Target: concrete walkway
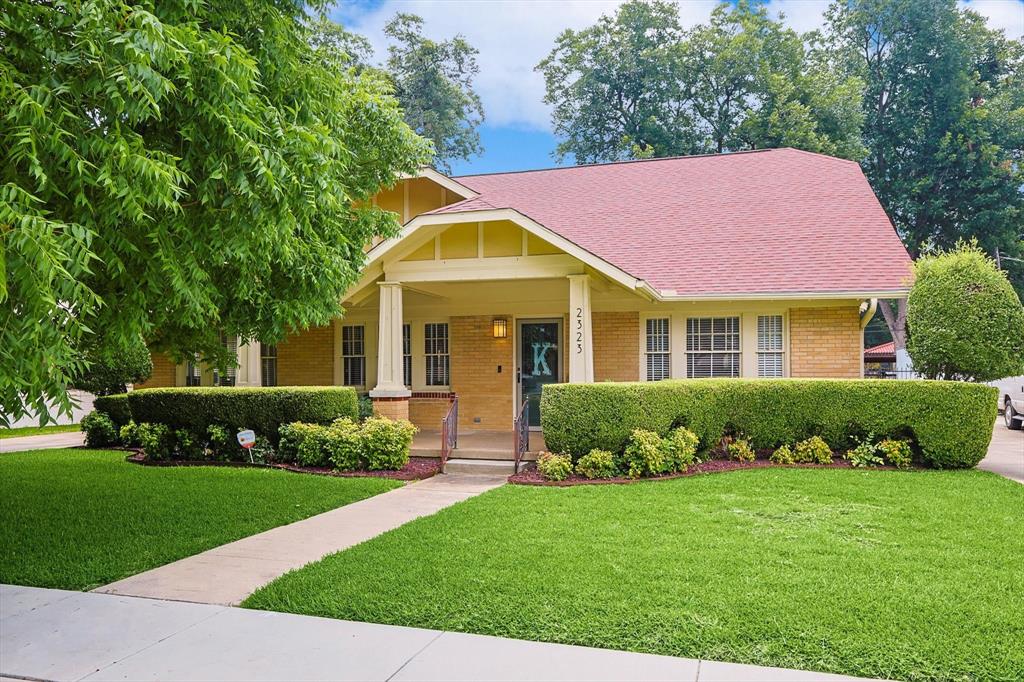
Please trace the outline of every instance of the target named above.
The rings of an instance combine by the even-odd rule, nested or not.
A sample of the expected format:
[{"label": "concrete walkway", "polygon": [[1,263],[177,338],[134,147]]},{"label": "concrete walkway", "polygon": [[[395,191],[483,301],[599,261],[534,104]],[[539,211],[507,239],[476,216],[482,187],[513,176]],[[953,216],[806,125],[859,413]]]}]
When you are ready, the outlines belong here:
[{"label": "concrete walkway", "polygon": [[99,588],[95,591],[113,594],[224,605],[238,604],[258,588],[289,571],[364,541],[419,517],[428,515],[505,483],[505,476],[471,476],[448,474],[421,481],[300,521],[245,538]]},{"label": "concrete walkway", "polygon": [[0,675],[41,680],[457,680],[671,680],[691,682],[841,681],[857,679],[835,675],[597,649],[214,606],[88,593],[0,585]]},{"label": "concrete walkway", "polygon": [[80,432],[57,433],[0,439],[0,453],[43,449],[76,447],[84,445],[84,434]]},{"label": "concrete walkway", "polygon": [[1024,430],[1012,431],[1007,429],[1001,417],[994,426],[993,437],[986,457],[979,463],[978,468],[992,472],[1024,484]]}]

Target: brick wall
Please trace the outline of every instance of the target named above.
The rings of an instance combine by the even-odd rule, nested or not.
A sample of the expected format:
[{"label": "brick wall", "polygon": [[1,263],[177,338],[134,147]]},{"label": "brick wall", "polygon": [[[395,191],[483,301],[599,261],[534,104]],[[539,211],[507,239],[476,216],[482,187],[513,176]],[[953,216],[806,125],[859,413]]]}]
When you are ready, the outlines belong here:
[{"label": "brick wall", "polygon": [[373,411],[375,415],[386,417],[394,420],[401,419],[410,420],[410,411],[409,406],[411,402],[407,399],[394,400],[382,399],[373,399]]},{"label": "brick wall", "polygon": [[611,381],[639,381],[639,314],[635,312],[593,312],[592,316],[594,365],[594,382]]},{"label": "brick wall", "polygon": [[412,423],[422,429],[435,431],[440,429],[441,419],[446,415],[450,402],[449,398],[419,398],[414,396],[409,402],[409,418]]},{"label": "brick wall", "polygon": [[277,354],[278,385],[283,386],[318,385],[332,385],[334,381],[334,332],[332,324],[324,327],[311,328],[289,337],[277,345]]},{"label": "brick wall", "polygon": [[161,353],[152,353],[153,370],[149,379],[146,382],[133,385],[135,389],[170,387],[175,387],[176,375],[176,367],[167,356]]},{"label": "brick wall", "polygon": [[860,378],[861,374],[862,344],[862,331],[860,327],[859,309],[855,306],[824,308],[794,308],[789,311],[791,363],[790,374],[794,377]]},{"label": "brick wall", "polygon": [[[505,339],[494,339],[492,331],[492,316],[451,317],[450,322],[450,356],[451,388],[459,397],[459,427],[466,429],[486,429],[511,430],[512,420],[512,399],[514,372],[513,345],[512,329]],[[497,370],[499,364],[503,368],[500,374]]]}]

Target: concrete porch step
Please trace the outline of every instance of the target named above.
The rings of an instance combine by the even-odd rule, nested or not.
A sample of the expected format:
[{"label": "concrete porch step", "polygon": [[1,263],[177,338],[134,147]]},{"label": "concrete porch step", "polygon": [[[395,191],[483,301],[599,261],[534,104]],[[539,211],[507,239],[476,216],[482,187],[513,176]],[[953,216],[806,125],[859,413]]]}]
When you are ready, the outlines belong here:
[{"label": "concrete porch step", "polygon": [[514,461],[507,459],[473,459],[460,457],[458,458],[450,458],[447,462],[445,470],[446,474],[504,475],[512,475],[514,468]]}]

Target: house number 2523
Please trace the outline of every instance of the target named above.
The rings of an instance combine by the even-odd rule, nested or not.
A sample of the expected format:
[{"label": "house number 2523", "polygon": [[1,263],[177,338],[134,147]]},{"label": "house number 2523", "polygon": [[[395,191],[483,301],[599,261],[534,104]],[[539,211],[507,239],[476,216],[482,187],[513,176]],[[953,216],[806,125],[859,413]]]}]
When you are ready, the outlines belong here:
[{"label": "house number 2523", "polygon": [[581,307],[577,307],[575,316],[576,320],[576,354],[583,354],[583,311]]}]

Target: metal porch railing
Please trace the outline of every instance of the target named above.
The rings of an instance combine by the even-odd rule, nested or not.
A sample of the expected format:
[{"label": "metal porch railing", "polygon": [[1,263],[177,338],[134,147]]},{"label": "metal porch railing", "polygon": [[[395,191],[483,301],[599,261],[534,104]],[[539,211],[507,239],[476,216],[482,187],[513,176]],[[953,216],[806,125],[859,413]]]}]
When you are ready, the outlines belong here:
[{"label": "metal porch railing", "polygon": [[513,424],[514,452],[515,457],[514,468],[514,473],[518,473],[521,462],[524,456],[529,450],[529,404],[527,400],[524,400]]},{"label": "metal porch railing", "polygon": [[444,474],[448,458],[453,450],[457,448],[458,444],[458,396],[453,396],[447,412],[441,421],[441,447],[440,470]]}]

